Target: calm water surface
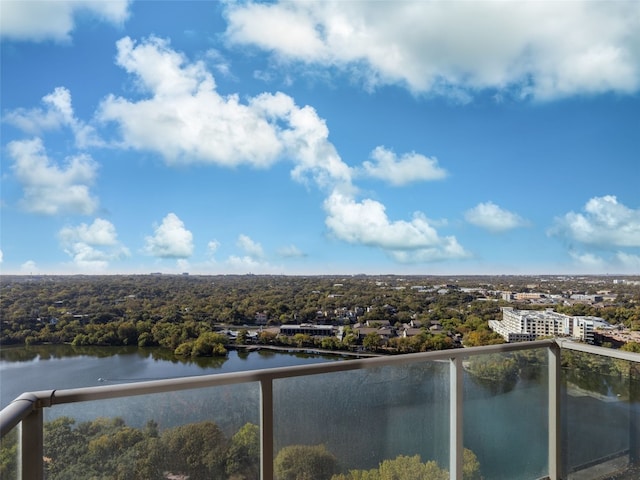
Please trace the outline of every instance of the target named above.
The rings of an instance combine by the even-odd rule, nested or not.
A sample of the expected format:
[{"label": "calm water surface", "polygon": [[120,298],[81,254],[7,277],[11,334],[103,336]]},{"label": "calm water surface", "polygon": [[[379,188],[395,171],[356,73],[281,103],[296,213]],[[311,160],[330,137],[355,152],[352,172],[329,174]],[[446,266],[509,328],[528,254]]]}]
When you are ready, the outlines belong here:
[{"label": "calm water surface", "polygon": [[[430,362],[425,364],[378,368],[274,381],[274,442],[277,449],[287,445],[325,443],[349,468],[374,468],[381,459],[418,454],[425,460],[433,459],[446,467],[448,460],[449,398],[448,363]],[[298,365],[343,360],[338,356],[304,355],[264,351],[246,353],[230,352],[227,359],[203,359],[196,362],[179,361],[165,350],[129,348],[77,348],[69,346],[35,346],[0,349],[0,393],[3,407],[24,391],[71,388]],[[485,480],[520,480],[544,477],[547,470],[547,390],[546,367],[542,367],[513,384],[485,384],[465,374],[464,391],[464,445],[477,453]],[[231,433],[248,421],[259,422],[259,387],[255,383],[66,405],[45,409],[45,421],[61,415],[71,416],[81,421],[103,416],[124,418],[128,424],[141,426],[151,418],[162,427],[206,419],[212,420]],[[571,465],[579,465],[628,448],[631,418],[640,418],[637,405],[588,395],[578,397],[567,395],[566,401],[565,431]]]},{"label": "calm water surface", "polygon": [[135,347],[75,347],[68,345],[41,345],[24,347],[3,347],[0,351],[0,409],[4,407],[23,392],[56,389],[63,389],[138,381],[163,379],[299,365],[341,360],[341,356],[328,356],[282,353],[276,353],[264,350],[249,353],[230,351],[227,358],[205,358],[194,361],[179,360],[166,350],[156,348],[142,349]]}]

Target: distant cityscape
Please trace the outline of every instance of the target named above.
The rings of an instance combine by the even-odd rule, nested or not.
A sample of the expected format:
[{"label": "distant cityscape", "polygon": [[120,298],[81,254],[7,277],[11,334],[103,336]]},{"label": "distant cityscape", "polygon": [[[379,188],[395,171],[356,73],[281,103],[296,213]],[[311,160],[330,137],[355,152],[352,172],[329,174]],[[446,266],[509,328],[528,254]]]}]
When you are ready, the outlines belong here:
[{"label": "distant cityscape", "polygon": [[227,335],[229,345],[250,344],[308,347],[331,350],[385,353],[403,353],[559,337],[616,348],[630,342],[640,343],[640,278],[599,276],[443,276],[351,275],[340,276],[196,275],[171,275],[155,273],[150,275],[74,276],[1,276],[2,287],[0,344],[69,343],[75,345],[119,345],[162,346],[174,351],[182,345],[184,350],[206,332],[218,332]]}]

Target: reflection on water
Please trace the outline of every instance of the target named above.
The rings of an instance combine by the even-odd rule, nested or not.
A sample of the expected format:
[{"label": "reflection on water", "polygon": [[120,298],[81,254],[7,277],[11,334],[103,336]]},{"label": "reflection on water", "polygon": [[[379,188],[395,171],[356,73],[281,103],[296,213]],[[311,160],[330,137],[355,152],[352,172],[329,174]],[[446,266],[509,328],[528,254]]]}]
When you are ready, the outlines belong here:
[{"label": "reflection on water", "polygon": [[[430,362],[399,367],[386,367],[278,380],[274,382],[274,421],[276,449],[293,444],[324,444],[350,468],[375,468],[382,459],[419,454],[424,460],[433,459],[446,468],[449,454],[449,367],[447,362]],[[474,451],[480,462],[484,478],[502,480],[541,478],[547,474],[548,369],[546,351],[481,356],[464,362],[464,446]],[[333,361],[337,358],[267,351],[230,353],[228,358],[178,359],[166,350],[129,347],[76,347],[67,346],[36,346],[3,349],[0,353],[0,376],[3,405],[23,391],[96,385],[98,378],[115,382],[197,375]],[[638,442],[636,427],[640,415],[635,392],[639,390],[633,371],[626,362],[567,356],[563,369],[566,383],[563,405],[563,447],[568,455],[568,468],[583,465],[628,449]],[[248,422],[259,423],[259,384],[247,384],[60,406],[45,410],[45,420],[66,414],[82,421],[102,416],[123,418],[132,426],[142,426],[151,418],[163,428],[185,423],[212,419],[229,434]]]},{"label": "reflection on water", "polygon": [[341,360],[340,356],[298,355],[260,351],[252,352],[230,351],[227,357],[177,357],[169,350],[161,348],[117,347],[95,347],[64,345],[32,345],[24,347],[3,347],[0,351],[0,393],[1,407],[5,406],[23,392],[56,389],[63,389],[101,385],[105,383],[115,383],[172,378],[306,364]]}]

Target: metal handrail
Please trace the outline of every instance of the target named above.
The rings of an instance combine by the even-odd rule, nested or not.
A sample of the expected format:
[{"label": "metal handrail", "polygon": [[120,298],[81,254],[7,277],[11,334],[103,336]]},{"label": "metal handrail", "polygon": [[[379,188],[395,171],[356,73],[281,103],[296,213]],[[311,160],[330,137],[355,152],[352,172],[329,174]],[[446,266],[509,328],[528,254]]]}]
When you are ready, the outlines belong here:
[{"label": "metal handrail", "polygon": [[399,365],[424,361],[442,361],[454,358],[463,358],[480,355],[544,348],[553,344],[554,340],[542,340],[526,343],[508,343],[496,345],[415,353],[392,356],[383,356],[309,365],[303,365],[218,374],[214,374],[120,384],[36,392],[30,392],[21,396],[0,412],[0,431],[5,435],[5,425],[16,424],[14,417],[18,416],[18,421],[31,410],[10,408],[13,403],[29,398],[33,403],[33,408],[44,407],[69,403],[100,400],[184,390],[254,382],[269,379],[287,378],[386,366]]},{"label": "metal handrail", "polygon": [[[473,356],[540,349],[547,349],[549,353],[549,479],[562,479],[560,425],[560,350],[565,349],[640,363],[640,354],[593,346],[562,339],[548,339],[529,342],[513,343],[390,356],[373,357],[347,360],[336,362],[197,376],[102,386],[23,393],[0,412],[0,439],[18,425],[22,425],[23,478],[41,478],[42,464],[42,409],[55,405],[126,397],[254,382],[259,383],[261,389],[262,479],[273,478],[273,421],[271,417],[273,405],[272,386],[274,380],[279,379],[398,365],[430,361],[445,361],[450,363],[451,405],[450,432],[451,436],[450,475],[453,480],[462,479],[461,463],[462,455],[462,360]],[[24,453],[31,457],[25,461]]]}]

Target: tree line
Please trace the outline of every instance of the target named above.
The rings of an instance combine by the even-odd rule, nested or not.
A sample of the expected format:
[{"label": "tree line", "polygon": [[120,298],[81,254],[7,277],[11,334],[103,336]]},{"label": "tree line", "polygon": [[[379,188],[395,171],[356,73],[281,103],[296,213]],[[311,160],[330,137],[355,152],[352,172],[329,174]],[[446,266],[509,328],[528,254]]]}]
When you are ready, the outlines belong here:
[{"label": "tree line", "polygon": [[[101,418],[77,424],[71,417],[61,417],[44,424],[44,458],[45,476],[50,480],[92,479],[97,480],[177,479],[204,480],[216,479],[245,480],[260,478],[260,434],[258,425],[247,423],[231,436],[227,436],[215,422],[206,421],[182,425],[160,431],[157,424],[151,420],[142,428],[130,427],[120,418]],[[276,480],[386,480],[391,479],[414,480],[448,480],[448,472],[434,461],[423,462],[419,455],[409,456],[402,455],[382,462],[376,468],[364,470],[350,469],[342,465],[326,445],[288,445],[279,451],[274,460],[274,471]],[[16,478],[17,435],[13,434],[4,441],[0,452],[0,478]],[[463,480],[481,480],[480,465],[473,451],[464,449]]]},{"label": "tree line", "polygon": [[[488,328],[488,320],[500,318],[500,307],[510,305],[499,298],[500,290],[528,290],[529,277],[460,277],[456,278],[379,276],[244,276],[224,275],[212,276],[144,275],[80,276],[2,276],[0,303],[0,345],[43,343],[106,346],[161,346],[184,355],[204,352],[224,354],[213,335],[224,325],[239,329],[255,327],[258,313],[271,325],[319,323],[352,327],[355,321],[388,321],[395,326],[415,320],[424,327],[424,333],[414,338],[393,339],[391,350],[399,353],[450,348],[452,338],[463,338],[464,344],[470,346],[497,343],[503,340]],[[640,288],[610,284],[610,289],[618,289],[618,298],[615,304],[599,308],[587,305],[555,306],[562,313],[599,316],[612,323],[640,330]],[[335,339],[317,340],[301,337],[293,339],[274,339],[267,335],[257,340],[264,343],[300,344],[329,349],[352,348],[354,339],[348,332],[339,345]],[[587,292],[589,285],[574,282],[565,286]],[[561,284],[547,282],[547,292],[560,291]],[[377,349],[376,338],[372,336],[365,341],[367,348]],[[432,334],[427,327],[438,324],[441,333]],[[470,292],[463,287],[477,288]],[[244,333],[240,341],[248,339]]]}]

